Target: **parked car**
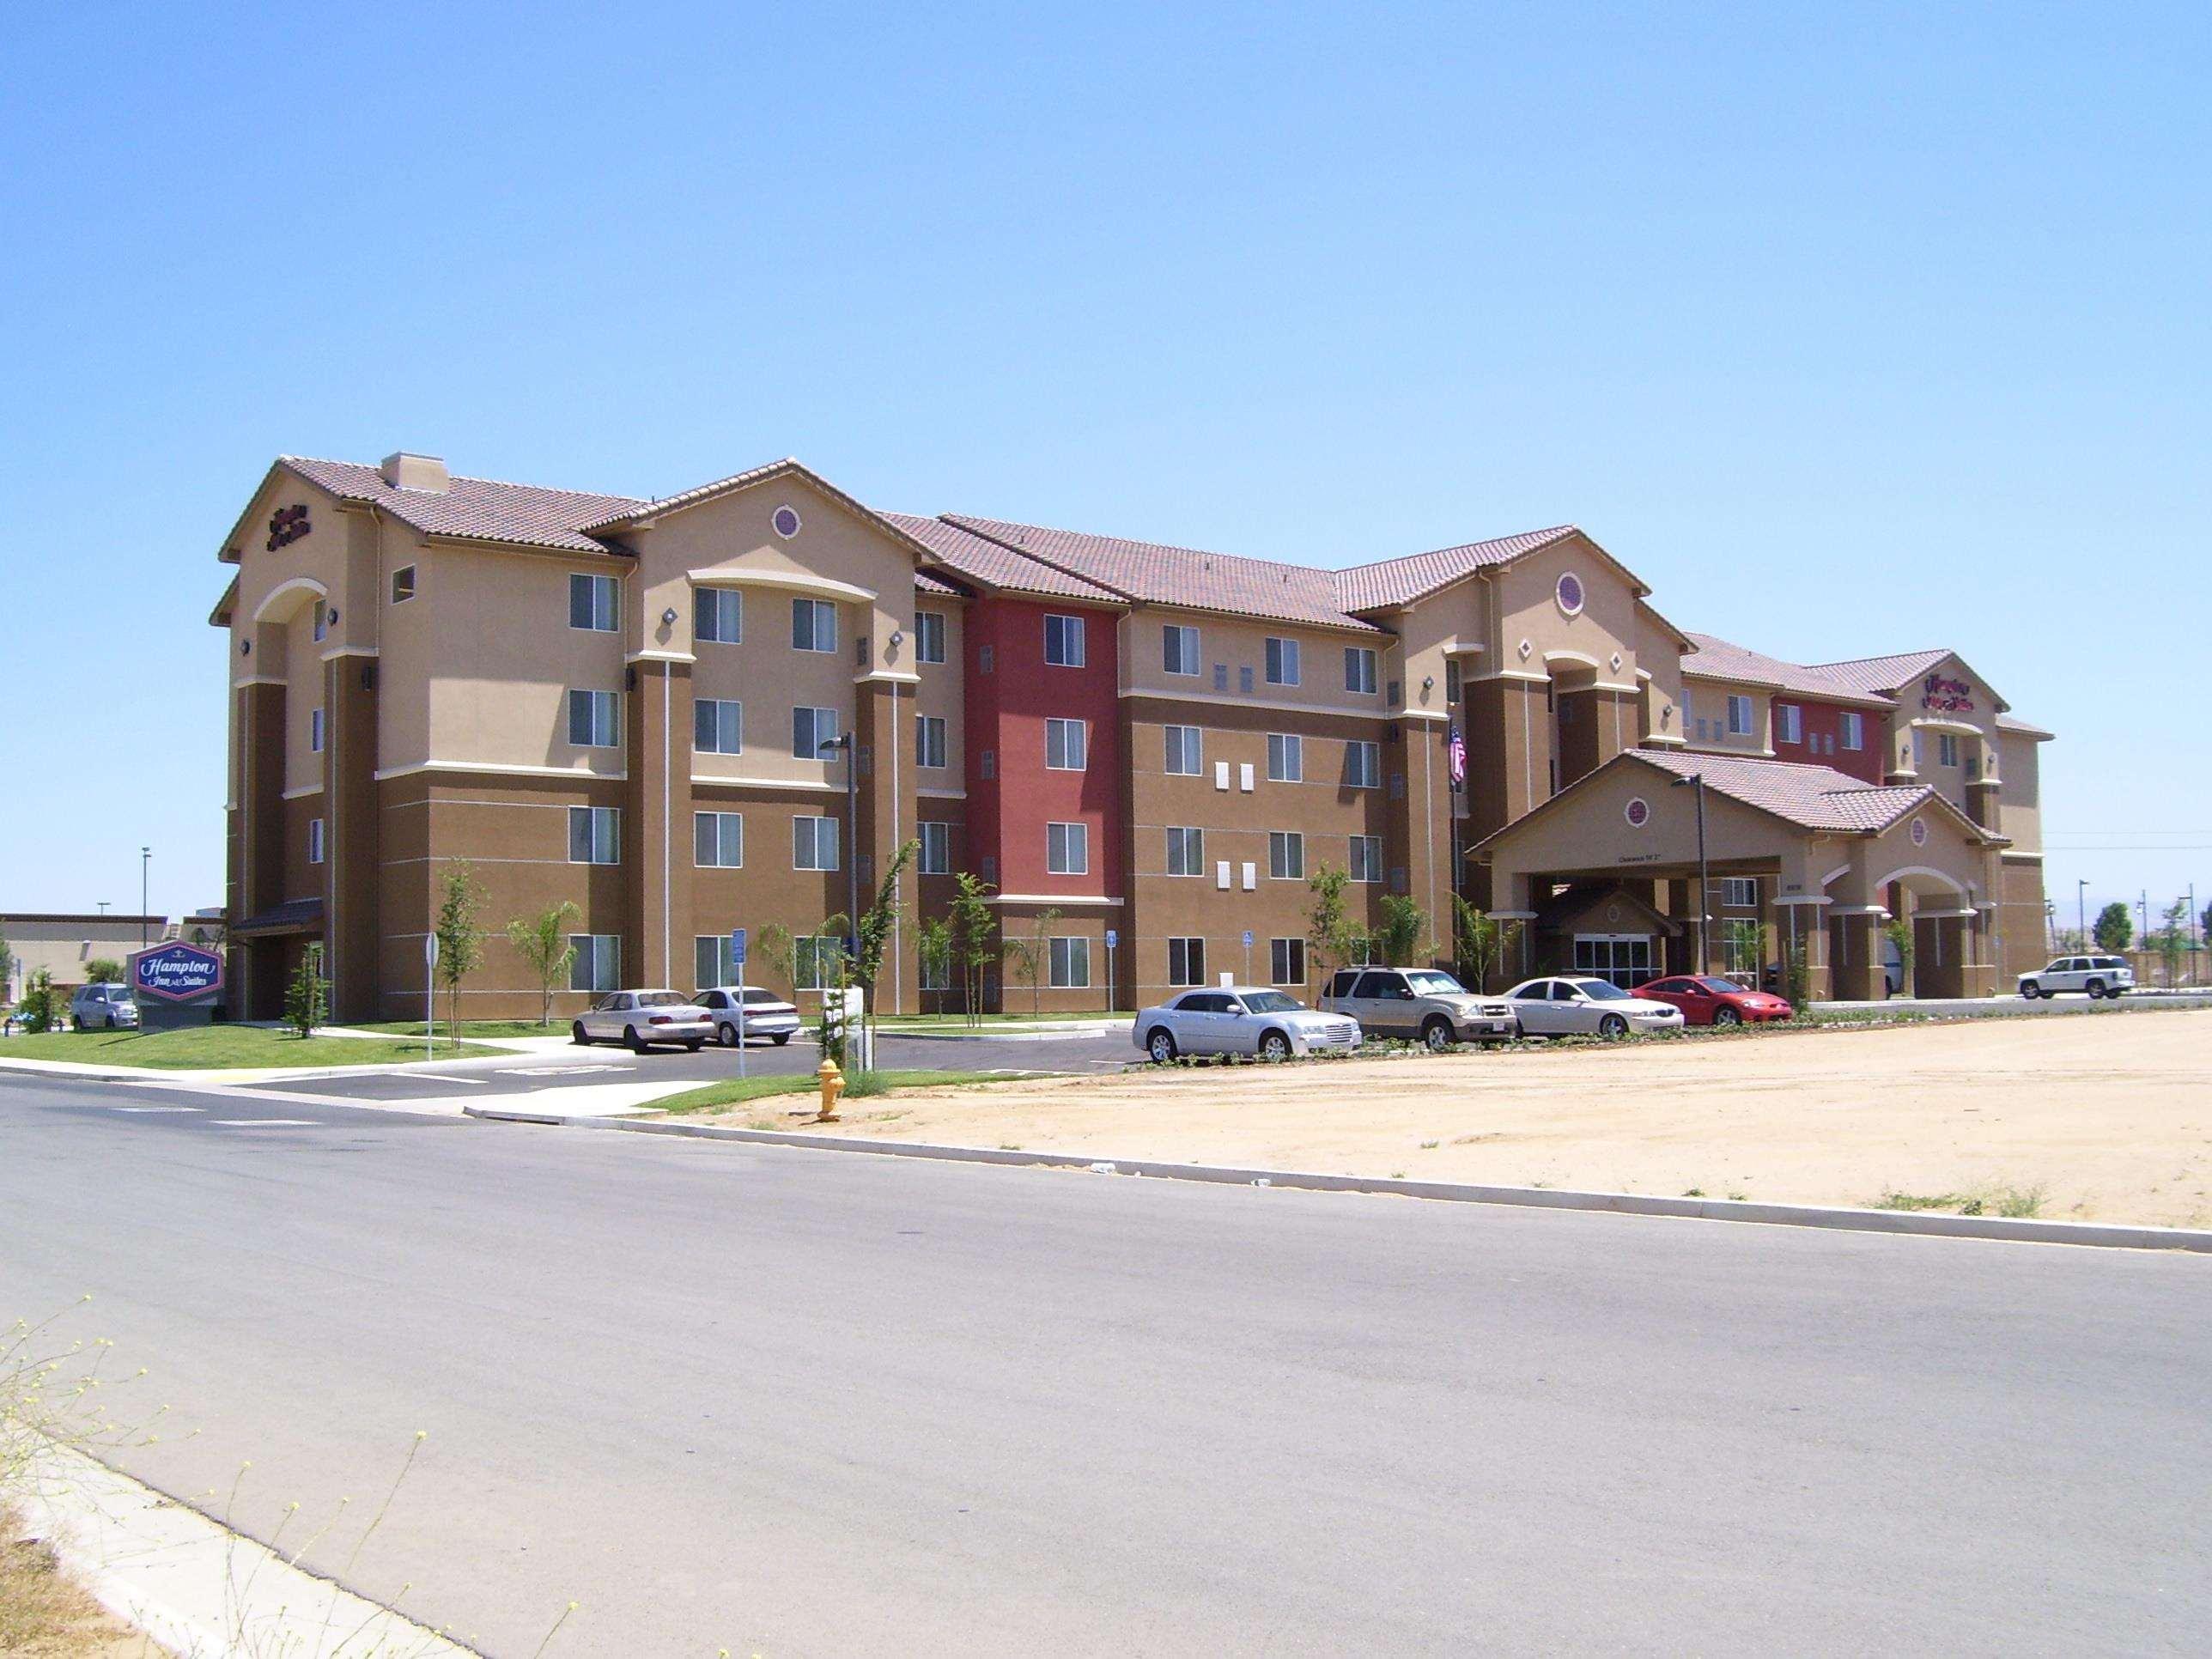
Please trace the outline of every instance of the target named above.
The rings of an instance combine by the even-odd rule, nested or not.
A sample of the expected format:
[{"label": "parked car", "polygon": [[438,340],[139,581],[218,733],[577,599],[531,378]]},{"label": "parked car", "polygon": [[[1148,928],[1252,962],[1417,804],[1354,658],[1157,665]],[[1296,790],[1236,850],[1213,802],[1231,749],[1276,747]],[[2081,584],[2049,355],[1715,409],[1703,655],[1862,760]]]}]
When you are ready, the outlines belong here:
[{"label": "parked car", "polygon": [[2043,969],[2019,976],[2018,993],[2027,1000],[2054,996],[2063,992],[2082,992],[2093,1000],[2103,997],[2116,999],[2136,987],[2133,971],[2123,957],[2111,955],[2092,955],[2056,958]]},{"label": "parked car", "polygon": [[580,1046],[602,1041],[622,1041],[635,1053],[642,1054],[653,1045],[680,1045],[695,1054],[715,1034],[714,1021],[707,1010],[670,989],[621,990],[605,995],[572,1024],[572,1041]]},{"label": "parked car", "polygon": [[1501,998],[1485,998],[1467,990],[1451,974],[1431,969],[1382,969],[1369,967],[1341,969],[1333,975],[1317,1005],[1322,1011],[1352,1017],[1367,1034],[1420,1039],[1431,1051],[1443,1052],[1460,1042],[1509,1040],[1518,1034],[1513,1009]]},{"label": "parked car", "polygon": [[715,1025],[715,1041],[726,1047],[738,1046],[739,1006],[742,1002],[743,1033],[745,1042],[765,1037],[778,1046],[786,1045],[802,1027],[803,1018],[798,1006],[761,987],[723,986],[695,992],[693,1000],[708,1012]]},{"label": "parked car", "polygon": [[1585,976],[1559,976],[1528,980],[1505,994],[1522,1030],[1534,1036],[1586,1035],[1613,1036],[1680,1029],[1685,1022],[1680,1010],[1667,1003],[1637,996],[1602,979]]},{"label": "parked car", "polygon": [[1182,1054],[1250,1054],[1275,1061],[1319,1051],[1351,1051],[1361,1042],[1361,1028],[1354,1019],[1309,1009],[1279,989],[1231,986],[1184,992],[1164,1005],[1140,1011],[1132,1026],[1133,1042],[1156,1061],[1164,1063]]},{"label": "parked car", "polygon": [[1729,979],[1711,975],[1675,975],[1654,980],[1635,988],[1635,997],[1666,1003],[1680,1010],[1686,1025],[1730,1026],[1790,1018],[1794,1012],[1791,1003],[1778,996],[1747,988]]},{"label": "parked car", "polygon": [[76,1030],[136,1028],[139,1023],[139,1015],[132,988],[117,983],[95,983],[80,987],[71,996],[70,1009],[71,1021]]}]

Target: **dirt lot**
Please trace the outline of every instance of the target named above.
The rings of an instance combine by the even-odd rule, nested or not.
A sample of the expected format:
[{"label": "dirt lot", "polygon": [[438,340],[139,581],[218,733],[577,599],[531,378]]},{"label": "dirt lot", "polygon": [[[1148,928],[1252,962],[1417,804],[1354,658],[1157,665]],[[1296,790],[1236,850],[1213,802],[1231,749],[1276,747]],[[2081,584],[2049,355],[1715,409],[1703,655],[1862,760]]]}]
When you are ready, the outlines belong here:
[{"label": "dirt lot", "polygon": [[[1905,1194],[1936,1207],[2197,1226],[2212,1225],[2212,1011],[2015,1019],[1559,1050],[1156,1072],[916,1093],[849,1104],[842,1133],[961,1144],[1482,1182],[1866,1206]],[[724,1121],[787,1127],[785,1117],[753,1108]]]}]

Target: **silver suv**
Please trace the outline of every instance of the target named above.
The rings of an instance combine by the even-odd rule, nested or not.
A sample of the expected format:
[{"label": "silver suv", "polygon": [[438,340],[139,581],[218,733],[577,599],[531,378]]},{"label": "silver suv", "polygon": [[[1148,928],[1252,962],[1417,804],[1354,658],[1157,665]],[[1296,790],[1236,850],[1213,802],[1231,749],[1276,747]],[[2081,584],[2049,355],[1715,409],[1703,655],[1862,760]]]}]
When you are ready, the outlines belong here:
[{"label": "silver suv", "polygon": [[2136,986],[2134,973],[2123,957],[2111,955],[2091,955],[2054,959],[2045,969],[2019,977],[2019,994],[2027,1000],[2054,996],[2062,992],[2083,992],[2093,1000],[2101,997],[2116,999]]},{"label": "silver suv", "polygon": [[128,986],[111,982],[88,984],[78,988],[70,998],[70,1019],[77,1030],[97,1029],[136,1029],[140,1018],[133,991]]},{"label": "silver suv", "polygon": [[1514,1007],[1503,999],[1480,996],[1467,990],[1452,975],[1435,969],[1365,968],[1340,969],[1332,978],[1318,1002],[1323,1011],[1352,1016],[1370,1035],[1419,1039],[1432,1051],[1443,1052],[1461,1042],[1500,1042],[1520,1035]]}]

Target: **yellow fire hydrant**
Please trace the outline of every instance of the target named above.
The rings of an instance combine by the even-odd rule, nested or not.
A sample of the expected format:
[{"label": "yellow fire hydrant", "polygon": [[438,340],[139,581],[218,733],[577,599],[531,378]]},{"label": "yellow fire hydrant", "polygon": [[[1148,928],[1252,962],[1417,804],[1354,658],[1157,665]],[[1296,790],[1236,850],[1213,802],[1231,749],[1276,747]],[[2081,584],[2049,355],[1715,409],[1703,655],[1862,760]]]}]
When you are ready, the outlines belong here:
[{"label": "yellow fire hydrant", "polygon": [[825,1122],[836,1121],[836,1105],[846,1086],[845,1079],[838,1066],[834,1061],[824,1058],[817,1070],[820,1091],[820,1107],[817,1121]]}]

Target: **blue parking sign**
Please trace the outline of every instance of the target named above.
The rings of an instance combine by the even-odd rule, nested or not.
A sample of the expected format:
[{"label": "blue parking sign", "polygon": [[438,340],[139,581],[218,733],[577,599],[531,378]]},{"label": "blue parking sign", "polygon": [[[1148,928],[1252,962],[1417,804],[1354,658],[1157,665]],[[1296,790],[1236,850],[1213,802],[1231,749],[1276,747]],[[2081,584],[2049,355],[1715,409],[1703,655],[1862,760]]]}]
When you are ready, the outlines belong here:
[{"label": "blue parking sign", "polygon": [[1248,929],[1243,933],[1243,944],[1245,948],[1249,949],[1253,945],[1255,939],[1254,933]]},{"label": "blue parking sign", "polygon": [[1104,943],[1107,949],[1115,949],[1118,944],[1118,930],[1109,927],[1104,933]]},{"label": "blue parking sign", "polygon": [[742,966],[747,960],[747,930],[743,927],[732,928],[730,936],[730,955],[732,966]]}]

